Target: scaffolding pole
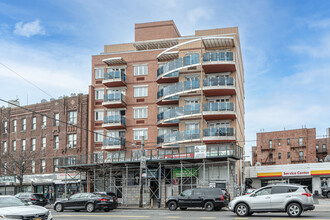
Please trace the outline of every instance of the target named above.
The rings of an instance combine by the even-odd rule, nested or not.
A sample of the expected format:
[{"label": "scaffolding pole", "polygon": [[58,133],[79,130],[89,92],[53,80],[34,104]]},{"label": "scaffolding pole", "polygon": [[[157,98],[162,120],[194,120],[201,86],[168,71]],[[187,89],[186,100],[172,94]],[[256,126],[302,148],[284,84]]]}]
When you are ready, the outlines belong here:
[{"label": "scaffolding pole", "polygon": [[182,175],[183,177],[182,173],[183,175],[182,171],[183,171],[182,167],[183,169],[182,161],[180,161],[180,166],[181,164],[180,168],[181,166],[181,172],[180,179],[181,177],[180,184],[180,193],[182,193],[182,189],[183,181],[182,183],[183,180]]},{"label": "scaffolding pole", "polygon": [[162,174],[161,169],[162,165],[161,167],[161,163],[159,163],[159,167],[158,182],[159,180],[158,187],[158,197],[159,199],[158,208],[160,208],[161,202],[161,188],[162,184],[161,183],[161,178]]},{"label": "scaffolding pole", "polygon": [[65,198],[67,198],[67,169],[65,169]]},{"label": "scaffolding pole", "polygon": [[206,173],[205,166],[205,160],[203,160],[203,182],[202,180],[203,184],[203,188],[205,186],[205,182],[206,178],[205,177]]},{"label": "scaffolding pole", "polygon": [[109,178],[110,184],[109,189],[110,187],[110,192],[112,192],[112,167],[110,167],[110,171]]},{"label": "scaffolding pole", "polygon": [[93,192],[97,191],[96,190],[96,170],[94,166],[94,168],[93,177],[94,175],[93,179],[94,177],[93,186]]}]

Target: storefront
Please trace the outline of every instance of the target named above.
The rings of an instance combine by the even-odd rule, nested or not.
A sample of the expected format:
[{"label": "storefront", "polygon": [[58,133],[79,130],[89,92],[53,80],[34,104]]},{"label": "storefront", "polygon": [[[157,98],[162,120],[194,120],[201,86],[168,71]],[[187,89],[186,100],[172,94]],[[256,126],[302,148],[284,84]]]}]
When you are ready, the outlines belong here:
[{"label": "storefront", "polygon": [[259,188],[270,184],[283,183],[299,184],[307,186],[310,190],[312,192],[316,194],[320,194],[322,188],[329,186],[330,182],[330,163],[310,163],[306,164],[294,164],[284,165],[262,166],[246,167],[246,178],[249,178],[253,180],[252,187]]}]

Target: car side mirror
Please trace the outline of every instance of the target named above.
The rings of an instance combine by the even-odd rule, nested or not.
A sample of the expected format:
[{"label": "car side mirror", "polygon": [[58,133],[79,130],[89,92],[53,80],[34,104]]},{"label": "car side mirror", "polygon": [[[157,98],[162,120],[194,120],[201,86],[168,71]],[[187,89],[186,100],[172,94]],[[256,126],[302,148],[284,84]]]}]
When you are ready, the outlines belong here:
[{"label": "car side mirror", "polygon": [[184,197],[185,196],[182,192],[180,195],[180,196]]}]

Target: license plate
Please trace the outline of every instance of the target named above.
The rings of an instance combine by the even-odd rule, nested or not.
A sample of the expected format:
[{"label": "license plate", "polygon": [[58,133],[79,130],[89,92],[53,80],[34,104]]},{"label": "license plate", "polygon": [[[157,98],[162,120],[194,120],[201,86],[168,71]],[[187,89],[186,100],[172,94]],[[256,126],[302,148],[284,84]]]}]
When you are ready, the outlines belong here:
[{"label": "license plate", "polygon": [[35,218],[32,220],[43,220],[40,218]]}]

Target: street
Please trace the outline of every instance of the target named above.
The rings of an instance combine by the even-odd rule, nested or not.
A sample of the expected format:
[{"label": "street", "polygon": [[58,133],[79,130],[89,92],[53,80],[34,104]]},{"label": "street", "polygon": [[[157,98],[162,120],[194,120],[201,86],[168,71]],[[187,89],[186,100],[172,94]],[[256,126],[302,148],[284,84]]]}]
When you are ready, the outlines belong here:
[{"label": "street", "polygon": [[[79,219],[99,219],[97,220],[106,219],[121,220],[126,219],[139,220],[146,219],[150,220],[175,219],[187,219],[192,220],[215,219],[234,219],[243,220],[249,219],[282,220],[286,220],[290,219],[286,213],[270,213],[254,214],[250,216],[243,218],[238,217],[233,213],[229,211],[221,211],[207,212],[200,209],[193,209],[185,211],[181,211],[179,210],[175,211],[163,210],[144,210],[122,209],[117,209],[108,213],[101,211],[90,213],[84,211],[78,212],[70,211],[66,211],[59,213],[55,211],[52,211],[54,219],[66,219],[70,220]],[[324,219],[330,219],[329,212],[323,211],[310,211],[302,214],[299,219],[304,220],[315,219],[313,220]]]}]

